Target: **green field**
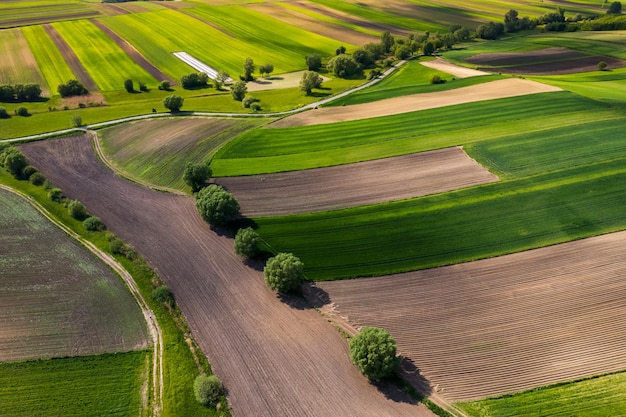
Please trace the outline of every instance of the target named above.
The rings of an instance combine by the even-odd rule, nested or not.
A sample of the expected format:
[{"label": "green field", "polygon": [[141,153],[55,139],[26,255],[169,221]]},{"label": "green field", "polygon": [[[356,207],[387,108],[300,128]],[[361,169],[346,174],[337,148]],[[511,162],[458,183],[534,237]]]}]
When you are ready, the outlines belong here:
[{"label": "green field", "polygon": [[32,54],[25,37],[19,28],[0,30],[0,56],[2,56],[0,63],[0,84],[33,83],[39,84],[43,90],[47,90],[47,85]]},{"label": "green field", "polygon": [[57,95],[56,89],[59,85],[67,82],[68,80],[76,78],[58,50],[42,26],[28,26],[21,29],[27,41],[41,71],[50,89],[50,95]]},{"label": "green field", "polygon": [[17,1],[5,0],[0,3],[0,28],[14,27],[38,24],[55,21],[87,18],[99,15],[99,12],[91,5],[87,2],[79,0],[67,0],[63,1],[51,0],[27,0]]},{"label": "green field", "polygon": [[80,417],[143,416],[148,415],[142,408],[141,389],[148,369],[149,351],[137,351],[133,352],[24,362],[0,363],[0,414],[4,417],[26,417],[51,416]]},{"label": "green field", "polygon": [[126,79],[133,79],[136,83],[141,81],[151,86],[156,86],[157,81],[126,54],[119,46],[97,27],[88,20],[54,23],[55,28],[61,34],[76,54],[81,62],[102,91],[121,90]]},{"label": "green field", "polygon": [[471,416],[480,417],[511,417],[515,416],[534,417],[548,416],[563,417],[598,417],[624,415],[626,411],[626,394],[623,389],[626,384],[626,373],[617,373],[571,383],[559,384],[517,394],[479,401],[455,404]]}]

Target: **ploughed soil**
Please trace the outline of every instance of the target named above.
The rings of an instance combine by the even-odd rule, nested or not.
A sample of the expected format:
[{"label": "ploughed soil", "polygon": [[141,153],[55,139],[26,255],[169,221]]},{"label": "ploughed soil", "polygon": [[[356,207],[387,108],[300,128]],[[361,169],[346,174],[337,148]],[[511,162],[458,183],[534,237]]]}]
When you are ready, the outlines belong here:
[{"label": "ploughed soil", "polygon": [[448,73],[458,78],[466,78],[475,76],[488,75],[488,72],[481,71],[469,68],[464,67],[450,63],[440,58],[436,58],[435,60],[430,61],[426,61],[420,62],[421,65],[438,70],[444,72]]},{"label": "ploughed soil", "polygon": [[376,278],[316,283],[328,304],[321,309],[354,326],[379,326],[388,330],[397,340],[400,353],[414,362],[439,393],[452,400],[466,400],[494,396],[567,380],[622,370],[626,361],[626,309],[624,302],[626,291],[624,251],[626,246],[626,231],[485,260],[427,270]]},{"label": "ploughed soil", "polygon": [[496,71],[513,74],[542,75],[576,73],[581,72],[598,71],[597,65],[601,60],[608,64],[607,69],[613,69],[626,67],[626,61],[608,56],[593,56],[566,48],[555,47],[538,50],[514,53],[488,53],[480,54],[467,58],[467,62],[478,65],[480,70],[495,72]]},{"label": "ploughed soil", "polygon": [[319,108],[283,118],[267,126],[269,128],[302,126],[346,121],[398,114],[433,108],[465,103],[546,92],[560,91],[559,88],[528,80],[516,78],[510,78],[441,92],[416,94],[382,100],[374,102],[348,106]]},{"label": "ploughed soil", "polygon": [[98,87],[93,79],[79,60],[75,53],[58,32],[50,23],[42,26],[53,42],[76,77],[77,80],[81,82],[90,93],[99,91]]},{"label": "ploughed soil", "polygon": [[98,20],[92,19],[90,21],[104,32],[109,37],[128,55],[141,67],[158,81],[169,80],[171,85],[176,85],[176,81],[167,76],[163,73],[155,66],[148,61],[137,49],[124,39],[119,36],[105,24]]},{"label": "ploughed soil", "polygon": [[214,371],[224,381],[234,416],[313,416],[317,417],[356,416],[433,416],[426,408],[387,384],[373,385],[350,363],[346,339],[300,297],[279,298],[265,286],[259,264],[246,265],[232,250],[233,240],[222,231],[213,231],[198,215],[191,197],[156,192],[121,179],[104,167],[95,155],[88,135],[29,143],[20,147],[32,164],[38,167],[54,185],[61,188],[69,198],[81,200],[92,214],[102,218],[110,230],[132,245],[156,270],[173,292],[199,345],[207,355]]},{"label": "ploughed soil", "polygon": [[313,212],[387,202],[447,191],[493,181],[497,181],[497,177],[490,173],[468,156],[461,148],[457,147],[413,154],[353,164],[300,171],[252,176],[216,178],[215,182],[221,185],[234,194],[241,206],[242,215],[252,217]]}]

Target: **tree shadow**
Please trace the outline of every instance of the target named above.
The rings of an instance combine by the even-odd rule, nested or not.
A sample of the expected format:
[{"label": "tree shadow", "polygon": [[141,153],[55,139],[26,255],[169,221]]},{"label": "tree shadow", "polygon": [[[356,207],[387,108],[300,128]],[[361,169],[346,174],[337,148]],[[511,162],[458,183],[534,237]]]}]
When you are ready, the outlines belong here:
[{"label": "tree shadow", "polygon": [[412,396],[406,390],[402,389],[400,381],[395,381],[394,378],[386,378],[379,380],[371,380],[370,384],[377,388],[379,392],[383,394],[386,398],[392,401],[399,403],[405,403],[414,405],[418,404],[420,400]]},{"label": "tree shadow", "polygon": [[433,392],[432,386],[429,380],[421,374],[419,369],[411,358],[402,356],[396,374],[406,382],[412,386],[418,394],[424,398],[430,396]]},{"label": "tree shadow", "polygon": [[310,97],[321,98],[327,97],[331,95],[331,93],[329,92],[311,92],[309,95]]}]

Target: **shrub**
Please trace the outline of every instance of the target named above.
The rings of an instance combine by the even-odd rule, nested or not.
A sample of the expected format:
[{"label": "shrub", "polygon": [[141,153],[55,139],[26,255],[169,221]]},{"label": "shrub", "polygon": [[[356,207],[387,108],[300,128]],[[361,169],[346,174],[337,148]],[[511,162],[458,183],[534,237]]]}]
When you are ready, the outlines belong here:
[{"label": "shrub", "polygon": [[246,82],[241,80],[236,82],[231,86],[231,94],[234,100],[241,101],[243,100],[246,94],[247,90]]},{"label": "shrub", "polygon": [[255,102],[250,105],[250,110],[251,108],[252,112],[256,112],[261,111],[262,108],[260,104],[261,103]]},{"label": "shrub", "polygon": [[601,61],[597,64],[598,70],[603,71],[607,68],[608,64],[604,61]]},{"label": "shrub", "polygon": [[244,108],[250,108],[251,104],[259,101],[258,99],[253,97],[254,96],[247,96],[242,100],[242,104]]},{"label": "shrub", "polygon": [[96,231],[100,232],[106,230],[106,226],[102,220],[98,217],[92,216],[93,217],[89,217],[83,221],[83,225],[87,231]]},{"label": "shrub", "polygon": [[64,197],[62,190],[58,188],[53,188],[49,190],[48,195],[48,199],[54,202],[60,203],[63,201]]},{"label": "shrub", "polygon": [[194,382],[194,391],[197,401],[203,405],[207,406],[217,402],[223,391],[223,385],[217,376],[213,375],[208,376],[204,374],[197,376]]},{"label": "shrub", "polygon": [[206,181],[211,175],[211,171],[208,165],[204,163],[196,163],[187,162],[184,172],[183,177],[184,182],[192,188],[192,192],[195,193],[197,192],[205,185]]},{"label": "shrub", "polygon": [[88,92],[86,88],[77,80],[73,79],[75,80],[70,80],[66,83],[58,86],[57,90],[62,97],[68,97],[87,94]]},{"label": "shrub", "polygon": [[39,172],[36,172],[31,175],[29,181],[30,179],[31,184],[38,186],[40,186],[44,184],[46,180],[45,176]]},{"label": "shrub", "polygon": [[126,79],[124,82],[124,87],[126,91],[130,93],[134,92],[134,88],[133,81],[130,79]]},{"label": "shrub", "polygon": [[9,116],[9,115],[5,107],[1,107],[0,105],[0,118],[8,118]]},{"label": "shrub", "polygon": [[362,68],[360,64],[351,56],[345,54],[341,54],[334,57],[329,61],[327,66],[329,70],[333,72],[337,77],[344,78],[348,78],[357,76],[362,73]]},{"label": "shrub", "polygon": [[22,170],[22,179],[28,180],[29,179],[30,179],[32,175],[38,172],[37,168],[31,165],[26,165]]},{"label": "shrub", "polygon": [[430,82],[432,84],[442,84],[446,82],[446,80],[441,78],[439,75],[436,74],[431,77]]},{"label": "shrub", "polygon": [[159,90],[169,91],[171,89],[170,82],[167,80],[163,80],[158,87]]},{"label": "shrub", "polygon": [[372,327],[364,327],[361,332],[352,338],[349,343],[350,358],[365,376],[371,379],[380,379],[391,375],[399,364],[399,359],[396,355],[397,351],[396,343],[389,333],[383,329]]},{"label": "shrub", "polygon": [[229,193],[220,186],[214,184],[206,187],[199,191],[196,196],[196,206],[198,211],[204,220],[212,226],[223,226],[232,220],[238,215],[239,209],[239,204],[233,195]]},{"label": "shrub", "polygon": [[109,245],[111,253],[120,255],[124,255],[126,251],[126,246],[122,240],[118,238],[113,238],[109,243]]},{"label": "shrub", "polygon": [[175,300],[173,295],[170,290],[167,286],[162,285],[157,287],[152,291],[151,296],[153,300],[166,304],[169,304],[172,308],[175,304]]},{"label": "shrub", "polygon": [[27,108],[22,106],[18,106],[14,111],[16,116],[21,116],[25,117],[29,115],[29,113]]},{"label": "shrub", "polygon": [[281,293],[287,293],[292,292],[298,289],[304,277],[304,264],[294,255],[290,253],[279,253],[274,257],[270,258],[265,265],[264,272],[265,281],[268,287]]},{"label": "shrub", "polygon": [[68,201],[67,208],[70,216],[77,220],[85,220],[89,215],[85,207],[80,202],[75,200]]},{"label": "shrub", "polygon": [[10,173],[16,178],[20,178],[23,174],[23,170],[27,165],[26,157],[19,151],[14,148],[10,148],[7,150],[5,150],[3,164],[8,171]]},{"label": "shrub", "polygon": [[258,255],[260,251],[259,246],[259,242],[260,238],[257,232],[256,232],[250,227],[238,230],[234,240],[234,252],[238,255],[248,258],[252,258]]},{"label": "shrub", "polygon": [[145,83],[143,82],[139,82],[139,90],[143,92],[147,92],[148,90],[148,89]]},{"label": "shrub", "polygon": [[83,122],[81,114],[75,113],[72,115],[71,122],[73,127],[79,127],[83,126]]},{"label": "shrub", "polygon": [[179,112],[183,105],[184,101],[184,100],[181,96],[177,95],[172,95],[168,96],[163,99],[163,106],[172,112]]}]

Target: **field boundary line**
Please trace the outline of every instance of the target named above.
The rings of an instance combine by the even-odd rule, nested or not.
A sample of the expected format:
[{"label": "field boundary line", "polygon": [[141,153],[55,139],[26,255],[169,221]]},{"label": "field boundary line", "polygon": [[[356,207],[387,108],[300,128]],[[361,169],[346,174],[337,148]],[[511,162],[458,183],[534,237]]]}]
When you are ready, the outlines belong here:
[{"label": "field boundary line", "polygon": [[142,312],[152,339],[153,349],[153,376],[152,380],[153,390],[153,406],[151,416],[158,417],[162,415],[163,405],[163,394],[164,390],[163,383],[164,379],[163,374],[163,342],[162,331],[155,316],[140,292],[133,278],[129,272],[110,255],[101,250],[92,243],[70,229],[65,225],[53,218],[51,214],[38,202],[33,198],[22,192],[8,186],[0,184],[0,189],[13,193],[23,198],[29,203],[47,219],[76,241],[86,248],[94,255],[116,272],[123,280],[131,294],[135,299]]}]

